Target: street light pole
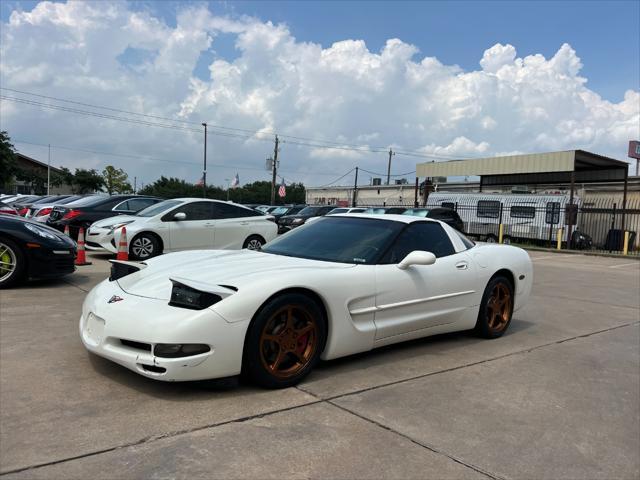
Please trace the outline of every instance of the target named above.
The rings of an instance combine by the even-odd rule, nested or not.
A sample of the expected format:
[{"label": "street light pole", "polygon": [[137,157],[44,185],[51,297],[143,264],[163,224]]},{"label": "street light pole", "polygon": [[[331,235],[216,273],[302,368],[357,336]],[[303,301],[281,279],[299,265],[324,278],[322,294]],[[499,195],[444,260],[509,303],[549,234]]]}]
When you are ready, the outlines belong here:
[{"label": "street light pole", "polygon": [[201,126],[204,126],[204,152],[203,175],[202,180],[203,182],[203,197],[206,197],[206,182],[207,160],[207,123],[203,122]]},{"label": "street light pole", "polygon": [[395,155],[395,151],[394,153],[390,147],[389,153],[388,166],[386,185],[387,184],[388,186],[390,183],[390,178],[391,160],[393,155]]},{"label": "street light pole", "polygon": [[48,155],[47,174],[47,195],[51,194],[50,193],[50,173],[51,153],[51,148],[49,143],[48,148]]}]

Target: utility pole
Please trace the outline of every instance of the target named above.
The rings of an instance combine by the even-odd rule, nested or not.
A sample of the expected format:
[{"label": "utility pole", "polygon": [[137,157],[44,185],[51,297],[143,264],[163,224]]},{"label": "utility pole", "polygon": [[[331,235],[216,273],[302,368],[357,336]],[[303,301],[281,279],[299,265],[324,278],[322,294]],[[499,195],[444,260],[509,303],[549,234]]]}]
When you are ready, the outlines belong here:
[{"label": "utility pole", "polygon": [[390,147],[389,153],[388,166],[388,167],[386,184],[389,185],[390,183],[390,178],[391,160],[393,155],[395,155],[395,154]]},{"label": "utility pole", "polygon": [[207,198],[206,197],[206,181],[207,159],[207,123],[202,122],[202,126],[204,126],[204,158],[203,175],[202,179],[203,185],[203,197]]},{"label": "utility pole", "polygon": [[271,199],[270,204],[274,206],[275,200],[275,195],[276,181],[278,161],[278,150],[279,140],[277,134],[275,137],[275,141],[274,154],[272,166],[272,180],[271,195]]},{"label": "utility pole", "polygon": [[48,155],[47,174],[47,195],[51,194],[50,193],[50,173],[51,153],[51,148],[49,143],[48,145]]},{"label": "utility pole", "polygon": [[358,177],[358,173],[359,167],[355,167],[355,177],[353,194],[352,203],[352,207],[356,207],[357,199],[357,191]]},{"label": "utility pole", "polygon": [[137,176],[134,176],[134,189],[133,193],[136,194],[137,190]]}]

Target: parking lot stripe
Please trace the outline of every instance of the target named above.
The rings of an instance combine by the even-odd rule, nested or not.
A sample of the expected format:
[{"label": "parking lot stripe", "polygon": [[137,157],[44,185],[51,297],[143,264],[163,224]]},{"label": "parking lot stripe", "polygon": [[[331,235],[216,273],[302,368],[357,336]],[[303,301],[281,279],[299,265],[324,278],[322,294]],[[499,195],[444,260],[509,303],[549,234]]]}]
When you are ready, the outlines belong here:
[{"label": "parking lot stripe", "polygon": [[626,266],[639,265],[640,265],[640,262],[636,261],[637,262],[634,262],[622,264],[617,265],[609,266],[609,268],[621,268]]}]

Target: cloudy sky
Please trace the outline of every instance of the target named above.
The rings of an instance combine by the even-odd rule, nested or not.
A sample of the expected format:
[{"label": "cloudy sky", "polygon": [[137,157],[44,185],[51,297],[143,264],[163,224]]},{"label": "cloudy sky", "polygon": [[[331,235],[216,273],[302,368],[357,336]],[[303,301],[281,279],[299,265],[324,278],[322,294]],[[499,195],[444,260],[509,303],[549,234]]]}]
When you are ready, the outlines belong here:
[{"label": "cloudy sky", "polygon": [[[628,140],[640,138],[639,2],[333,2],[16,2],[2,2],[0,49],[0,129],[8,131],[19,151],[46,162],[48,144],[52,145],[52,165],[102,169],[107,163],[120,167],[146,184],[164,174],[196,182],[202,174],[203,122],[209,123],[208,183],[223,185],[238,172],[241,183],[270,177],[263,164],[273,152],[273,133],[281,135],[280,172],[287,182],[298,181],[315,186],[331,183],[357,166],[374,173],[361,173],[361,182],[386,171],[388,148],[394,149],[392,173],[398,175],[415,171],[415,162],[581,148],[625,160]],[[337,182],[344,185],[353,181],[352,172]]]}]

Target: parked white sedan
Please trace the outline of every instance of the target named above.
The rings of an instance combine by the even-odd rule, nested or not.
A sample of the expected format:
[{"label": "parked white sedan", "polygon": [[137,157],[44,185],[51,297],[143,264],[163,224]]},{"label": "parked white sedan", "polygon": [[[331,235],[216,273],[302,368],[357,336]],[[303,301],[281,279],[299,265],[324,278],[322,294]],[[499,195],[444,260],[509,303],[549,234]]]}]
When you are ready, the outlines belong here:
[{"label": "parked white sedan", "polygon": [[231,376],[244,371],[258,384],[268,387],[288,387],[302,380],[320,359],[332,359],[415,338],[473,328],[482,338],[498,338],[507,330],[513,314],[528,301],[533,278],[531,261],[526,251],[507,245],[476,245],[445,223],[413,216],[349,214],[327,216],[279,237],[259,251],[195,251],[170,254],[141,263],[113,261],[111,277],[98,285],[86,296],[79,326],[82,340],[87,350],[118,363],[146,377],[167,381],[197,380]]},{"label": "parked white sedan", "polygon": [[237,249],[246,248],[258,250],[266,243],[277,236],[277,226],[272,218],[241,205],[215,200],[191,198],[183,198],[164,201],[149,207],[132,216],[124,216],[111,217],[94,223],[88,230],[86,240],[87,248],[95,250],[103,249],[115,253],[119,242],[123,226],[126,226],[129,254],[132,259],[144,260],[166,252],[199,249]]}]

